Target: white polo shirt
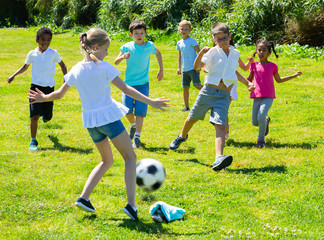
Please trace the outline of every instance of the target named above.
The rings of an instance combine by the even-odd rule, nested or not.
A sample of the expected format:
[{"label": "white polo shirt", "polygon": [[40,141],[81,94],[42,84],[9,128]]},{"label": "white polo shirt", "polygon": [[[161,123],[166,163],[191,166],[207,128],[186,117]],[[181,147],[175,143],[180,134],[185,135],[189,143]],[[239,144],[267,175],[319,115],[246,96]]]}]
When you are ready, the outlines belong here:
[{"label": "white polo shirt", "polygon": [[29,64],[28,65],[32,64],[32,84],[33,84],[45,87],[52,87],[55,85],[55,81],[54,77],[55,73],[55,63],[60,63],[62,60],[59,55],[57,51],[49,48],[45,51],[43,53],[39,51],[37,46],[37,48],[36,49],[29,52],[26,59],[25,64]]},{"label": "white polo shirt", "polygon": [[206,65],[205,68],[208,72],[205,77],[205,83],[212,84],[218,86],[221,80],[223,80],[223,83],[228,87],[233,84],[236,85],[238,84],[238,80],[235,72],[239,66],[238,62],[240,54],[240,52],[232,46],[230,46],[230,52],[228,56],[225,53],[221,47],[215,46],[209,50],[206,54],[204,54],[201,61]]}]

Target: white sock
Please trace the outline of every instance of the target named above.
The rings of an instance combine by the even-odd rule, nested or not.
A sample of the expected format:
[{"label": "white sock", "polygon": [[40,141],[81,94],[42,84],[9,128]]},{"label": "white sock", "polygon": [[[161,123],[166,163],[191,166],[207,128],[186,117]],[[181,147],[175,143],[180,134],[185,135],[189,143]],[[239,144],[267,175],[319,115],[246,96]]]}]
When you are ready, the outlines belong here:
[{"label": "white sock", "polygon": [[31,138],[31,140],[36,140],[36,138]]},{"label": "white sock", "polygon": [[133,123],[131,123],[131,126],[136,126],[136,121]]},{"label": "white sock", "polygon": [[135,137],[140,138],[141,132],[135,132]]}]

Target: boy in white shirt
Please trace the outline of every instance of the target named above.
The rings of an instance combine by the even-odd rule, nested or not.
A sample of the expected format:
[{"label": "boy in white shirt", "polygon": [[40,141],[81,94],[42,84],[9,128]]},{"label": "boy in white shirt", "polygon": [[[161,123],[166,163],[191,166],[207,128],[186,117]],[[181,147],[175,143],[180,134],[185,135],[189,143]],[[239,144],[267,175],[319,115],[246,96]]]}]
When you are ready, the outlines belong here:
[{"label": "boy in white shirt", "polygon": [[203,120],[207,111],[211,109],[210,123],[214,125],[216,131],[215,148],[215,161],[213,164],[213,170],[218,171],[225,168],[231,164],[233,160],[232,155],[223,155],[223,150],[225,145],[226,123],[228,115],[228,110],[230,102],[230,91],[233,86],[238,84],[238,79],[248,87],[249,91],[254,91],[254,85],[246,79],[237,71],[240,52],[233,47],[229,45],[231,36],[227,25],[223,23],[217,23],[212,28],[212,33],[217,44],[214,48],[204,47],[199,53],[194,64],[194,68],[198,71],[205,67],[207,71],[205,78],[205,84],[201,90],[189,115],[185,121],[181,134],[170,144],[170,149],[174,150],[178,148],[180,144],[186,141],[188,137],[188,133],[194,124],[199,120]]},{"label": "boy in white shirt", "polygon": [[[12,82],[16,76],[24,72],[29,68],[30,64],[32,64],[32,81],[30,89],[34,90],[37,88],[46,94],[48,94],[54,91],[55,79],[54,80],[55,70],[55,63],[59,64],[64,75],[67,73],[67,69],[64,63],[60,57],[57,51],[49,48],[52,38],[52,33],[50,29],[46,27],[38,29],[36,36],[36,42],[38,43],[38,47],[36,49],[29,52],[26,59],[25,64],[12,75],[8,79],[8,83]],[[29,145],[29,150],[34,151],[38,150],[38,143],[36,139],[37,132],[38,122],[39,117],[42,116],[43,123],[51,120],[53,112],[53,102],[45,102],[43,103],[29,104],[30,108],[30,116],[31,120],[30,124],[31,136],[31,141]]]},{"label": "boy in white shirt", "polygon": [[182,39],[177,42],[176,48],[179,52],[178,61],[178,67],[177,74],[181,76],[181,67],[182,69],[182,85],[183,89],[184,107],[181,111],[190,111],[189,104],[189,94],[190,82],[192,81],[193,85],[196,89],[201,90],[202,86],[200,80],[200,74],[194,68],[194,62],[196,57],[200,50],[197,41],[189,36],[189,34],[191,31],[191,21],[184,20],[179,23],[179,33],[182,35]]}]

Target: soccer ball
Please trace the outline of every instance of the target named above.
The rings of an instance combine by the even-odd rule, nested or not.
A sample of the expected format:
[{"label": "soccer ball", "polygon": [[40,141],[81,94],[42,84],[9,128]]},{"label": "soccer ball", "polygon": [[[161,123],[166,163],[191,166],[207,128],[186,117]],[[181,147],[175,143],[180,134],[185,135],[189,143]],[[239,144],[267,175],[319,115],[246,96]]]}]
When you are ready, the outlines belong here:
[{"label": "soccer ball", "polygon": [[160,188],[164,182],[165,181],[166,173],[164,168],[162,164],[158,161],[154,159],[150,158],[144,158],[137,163],[136,168],[136,181],[137,185],[145,191],[150,192],[154,191]]}]

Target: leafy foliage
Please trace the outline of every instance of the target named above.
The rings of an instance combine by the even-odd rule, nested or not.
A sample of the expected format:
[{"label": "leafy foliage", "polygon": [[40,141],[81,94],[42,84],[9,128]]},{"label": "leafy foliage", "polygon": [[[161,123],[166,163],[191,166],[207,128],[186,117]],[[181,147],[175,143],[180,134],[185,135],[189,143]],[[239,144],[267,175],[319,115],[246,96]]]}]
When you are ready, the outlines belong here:
[{"label": "leafy foliage", "polygon": [[[322,45],[322,32],[317,29],[323,29],[323,20],[318,21],[318,16],[324,16],[324,0],[284,0],[280,1],[274,0],[160,0],[156,1],[152,0],[123,0],[119,1],[113,0],[26,0],[26,5],[29,15],[29,23],[39,25],[44,23],[55,29],[67,29],[79,25],[83,26],[96,24],[105,29],[116,31],[122,29],[127,29],[131,21],[135,19],[140,19],[146,22],[149,27],[166,31],[168,33],[177,30],[178,23],[183,19],[190,20],[195,28],[203,35],[210,31],[210,27],[216,22],[225,22],[229,24],[233,37],[235,42],[241,44],[250,44],[255,42],[259,38],[265,37],[278,42],[292,43],[297,41],[304,44],[312,44],[316,46]],[[312,24],[312,31],[321,34],[315,34],[309,39],[305,38],[311,31],[305,31]]]}]

